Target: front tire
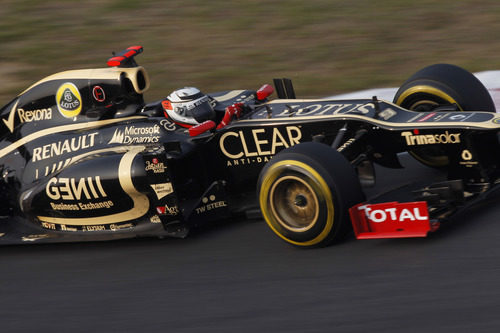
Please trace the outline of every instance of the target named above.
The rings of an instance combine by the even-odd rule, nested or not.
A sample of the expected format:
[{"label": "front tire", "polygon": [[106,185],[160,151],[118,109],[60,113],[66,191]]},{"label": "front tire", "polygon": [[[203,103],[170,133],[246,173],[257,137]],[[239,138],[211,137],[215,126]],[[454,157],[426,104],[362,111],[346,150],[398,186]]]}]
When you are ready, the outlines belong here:
[{"label": "front tire", "polygon": [[261,211],[267,224],[279,237],[291,244],[302,247],[316,247],[325,246],[343,238],[351,229],[349,218],[348,209],[364,199],[359,180],[353,168],[343,155],[324,144],[310,142],[300,144],[284,150],[275,156],[262,170],[258,182],[257,189]]},{"label": "front tire", "polygon": [[[423,112],[431,112],[441,107],[455,105],[461,111],[477,111],[496,112],[496,108],[488,91],[480,81],[471,73],[466,70],[454,65],[446,64],[436,64],[424,68],[417,72],[412,76],[400,87],[395,96],[393,102],[398,105],[406,109]],[[446,167],[449,163],[449,159],[439,148],[433,147],[427,147],[425,148],[415,148],[408,152],[422,163],[428,166],[438,168]]]}]

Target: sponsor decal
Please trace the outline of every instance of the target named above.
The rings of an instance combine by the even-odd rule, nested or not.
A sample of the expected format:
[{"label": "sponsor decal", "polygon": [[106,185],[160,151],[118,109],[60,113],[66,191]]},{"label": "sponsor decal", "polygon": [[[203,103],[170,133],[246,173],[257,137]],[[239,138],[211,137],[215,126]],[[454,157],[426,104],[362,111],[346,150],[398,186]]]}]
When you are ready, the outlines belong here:
[{"label": "sponsor decal", "polygon": [[437,112],[433,112],[431,113],[426,115],[417,120],[417,122],[423,122],[430,121],[435,122],[440,121],[444,119],[449,116],[449,113]]},{"label": "sponsor decal", "polygon": [[79,206],[76,204],[75,204],[55,203],[51,202],[51,207],[53,210],[68,211],[73,211],[80,210]]},{"label": "sponsor decal", "polygon": [[450,133],[447,131],[441,134],[431,134],[419,135],[417,130],[415,134],[409,131],[401,132],[401,136],[405,138],[406,144],[409,146],[420,145],[443,144],[456,144],[460,143],[460,133]]},{"label": "sponsor decal", "polygon": [[102,186],[100,176],[94,176],[96,177],[78,178],[64,178],[52,177],[48,182],[46,186],[46,196],[53,200],[64,200],[69,201],[80,200],[83,198],[88,200],[105,198],[107,195]]},{"label": "sponsor decal", "polygon": [[464,122],[476,114],[474,113],[465,114],[461,113],[447,113],[446,116],[441,119],[438,119],[441,121]]},{"label": "sponsor decal", "polygon": [[421,122],[430,121],[435,122],[440,121],[444,119],[449,116],[449,113],[436,112],[432,112],[432,113],[426,115],[420,114],[417,115],[408,120],[407,122]]},{"label": "sponsor decal", "polygon": [[56,104],[61,115],[67,118],[71,118],[75,117],[79,115],[82,109],[82,101],[80,93],[77,87],[72,83],[68,82],[61,85],[58,89],[56,93]]},{"label": "sponsor decal", "polygon": [[473,161],[473,157],[472,153],[468,150],[463,150],[461,154],[461,159],[463,160],[459,162],[460,165],[464,165],[466,167],[472,167],[478,164],[478,162],[477,161]]},{"label": "sponsor decal", "polygon": [[[186,106],[179,106],[175,107],[175,111],[180,114],[184,114],[187,111],[194,109],[194,108],[199,106],[206,102],[209,102],[209,100],[208,96],[205,96],[194,102]],[[170,108],[166,107],[167,109],[171,109],[172,107],[171,103],[170,106]]]},{"label": "sponsor decal", "polygon": [[[228,131],[221,136],[219,143],[220,149],[225,156],[233,160],[245,159],[246,158],[250,161],[255,161],[257,157],[276,155],[277,149],[283,148],[287,148],[299,143],[302,137],[302,133],[300,128],[296,126],[287,126],[280,128],[276,127],[270,128],[260,128],[249,131]],[[248,147],[255,147],[253,150]]]},{"label": "sponsor decal", "polygon": [[352,139],[347,140],[344,144],[337,149],[337,151],[341,152],[351,145],[352,143],[356,141],[354,138],[350,138]]},{"label": "sponsor decal", "polygon": [[122,144],[155,143],[159,142],[160,126],[155,124],[153,127],[142,127],[128,126],[124,129],[116,129],[111,139],[108,143],[109,144],[115,143]]},{"label": "sponsor decal", "polygon": [[177,205],[171,206],[165,205],[165,214],[168,215],[174,216],[179,214],[179,209]]},{"label": "sponsor decal", "polygon": [[[143,151],[144,147],[130,147],[128,151],[122,156],[118,169],[120,187],[133,202],[130,209],[114,213],[112,212],[92,217],[59,217],[57,213],[50,216],[37,216],[38,220],[51,223],[78,226],[104,224],[106,225],[133,220],[142,217],[149,211],[150,205],[148,197],[136,189],[132,181],[132,163],[139,152]],[[96,177],[81,178],[72,180],[72,178],[53,177],[46,186],[46,192],[50,192],[46,197],[53,200],[67,200],[66,204],[77,204],[80,209],[101,209],[111,207],[116,204],[107,198],[107,194],[101,183],[100,178]],[[78,198],[93,201],[84,203],[76,202]]]},{"label": "sponsor decal", "polygon": [[496,118],[491,121],[496,124],[500,124],[500,118]]},{"label": "sponsor decal", "polygon": [[472,155],[470,151],[468,150],[463,150],[462,154],[461,155],[462,159],[465,161],[470,161],[472,159]]},{"label": "sponsor decal", "polygon": [[195,210],[197,214],[201,214],[215,209],[227,207],[227,202],[223,200],[219,201],[215,201],[216,199],[215,195],[211,195],[207,198],[208,197],[202,197],[202,202],[204,205],[197,208]]},{"label": "sponsor decal", "polygon": [[114,206],[114,203],[110,200],[107,201],[83,203],[79,202],[77,204],[55,203],[51,202],[51,208],[54,210],[68,211],[85,210],[93,210],[105,208],[108,209]]},{"label": "sponsor decal", "polygon": [[80,150],[90,148],[94,146],[95,142],[95,136],[99,133],[95,132],[96,133],[87,134],[60,141],[45,145],[41,147],[34,148],[32,156],[32,162],[40,161],[57,156],[63,155],[67,153],[76,152]]},{"label": "sponsor decal", "polygon": [[154,215],[150,217],[150,222],[153,223],[161,223],[161,220],[159,216],[158,215]]},{"label": "sponsor decal", "polygon": [[123,223],[121,224],[113,224],[109,225],[109,229],[112,231],[117,231],[123,229],[133,228],[134,226],[134,224],[130,223]]},{"label": "sponsor decal", "polygon": [[422,117],[422,114],[418,114],[408,120],[407,123],[414,122],[418,119]]},{"label": "sponsor decal", "polygon": [[416,237],[426,237],[429,231],[435,230],[440,226],[436,224],[431,225],[426,201],[420,201],[418,202],[402,202],[404,203],[393,202],[373,204],[360,204],[350,208],[349,211],[355,235],[357,239],[389,238]]},{"label": "sponsor decal", "polygon": [[211,201],[215,201],[216,198],[215,195],[211,195],[207,198],[208,197],[203,197],[202,199],[202,203],[207,204],[209,200]]},{"label": "sponsor decal", "polygon": [[[101,183],[100,176],[94,176],[96,177],[76,178],[64,178],[52,177],[46,185],[46,193],[47,197],[54,201],[59,200],[63,200],[67,202],[50,202],[51,209],[58,211],[76,211],[85,210],[108,209],[114,206],[113,201],[104,199],[108,197]],[[96,200],[96,199],[101,201],[79,202],[81,200]],[[68,203],[68,201],[78,201],[73,203]]]},{"label": "sponsor decal", "polygon": [[25,110],[21,108],[20,107],[17,111],[21,123],[37,121],[46,120],[51,120],[52,118],[52,110],[51,108],[31,110]]},{"label": "sponsor decal", "polygon": [[173,193],[173,188],[171,183],[163,183],[159,184],[152,184],[150,185],[156,194],[158,199],[159,200],[172,193]]},{"label": "sponsor decal", "polygon": [[444,119],[447,119],[445,118],[449,115],[448,113],[444,114],[442,113],[440,113],[431,120],[433,121],[440,121]]},{"label": "sponsor decal", "polygon": [[433,112],[431,113],[426,115],[422,117],[423,116],[418,116],[411,119],[407,122],[410,122],[414,121],[418,118],[417,122],[441,122],[450,121],[455,122],[459,121],[462,122],[468,119],[474,115],[474,113],[467,114],[453,113]]},{"label": "sponsor decal", "polygon": [[257,163],[265,163],[269,162],[272,158],[272,156],[263,156],[265,157],[247,158],[243,158],[232,160],[227,160],[226,165],[227,166],[229,167],[234,166],[245,165]]},{"label": "sponsor decal", "polygon": [[[376,110],[373,103],[333,103],[328,103],[322,104],[318,103],[306,105],[302,104],[294,104],[272,103],[273,102],[266,104],[279,110],[277,114],[273,114],[273,117],[301,116],[324,115],[328,115],[349,113],[362,114],[364,115]],[[258,117],[267,116],[268,110],[263,110],[257,114]],[[280,107],[284,107],[285,108],[281,111]]]},{"label": "sponsor decal", "polygon": [[459,115],[453,115],[448,118],[455,121],[463,121],[472,115],[461,115],[457,114]]},{"label": "sponsor decal", "polygon": [[52,120],[52,108],[47,108],[30,110],[26,110],[22,108],[17,108],[19,100],[18,99],[11,109],[11,110],[7,119],[2,119],[4,123],[12,134],[15,124],[15,115],[17,114],[20,122],[22,123],[39,121],[46,120]]},{"label": "sponsor decal", "polygon": [[177,205],[171,206],[166,205],[164,206],[158,206],[156,209],[158,214],[161,215],[166,215],[175,216],[179,214],[179,209]]},{"label": "sponsor decal", "polygon": [[98,86],[94,86],[92,92],[93,98],[98,102],[104,102],[106,98],[105,93],[102,87],[97,85]]},{"label": "sponsor decal", "polygon": [[396,205],[393,207],[381,209],[374,209],[375,205],[372,206],[368,205],[358,207],[358,210],[363,211],[367,219],[371,222],[375,223],[394,222],[417,221],[428,221],[428,216],[427,212],[423,211],[421,207],[402,208],[405,205],[403,204],[398,204],[402,207]]},{"label": "sponsor decal", "polygon": [[[143,119],[147,117],[140,115],[142,116],[132,116],[123,118],[92,121],[82,123],[68,124],[47,128],[41,129],[30,134],[30,135],[21,137],[0,150],[0,157],[3,157],[22,146],[27,144],[47,135],[48,135],[76,130],[89,130],[90,128],[101,127],[107,125],[131,120]],[[9,115],[8,120],[3,119],[5,124],[9,129],[12,133],[14,124],[13,121],[16,109],[14,107]]]},{"label": "sponsor decal", "polygon": [[162,119],[160,122],[160,124],[165,130],[170,131],[175,131],[176,129],[176,125],[172,122],[166,119]]},{"label": "sponsor decal", "polygon": [[74,232],[78,231],[78,229],[74,227],[70,226],[68,226],[63,224],[61,225],[60,226],[60,230],[65,231],[69,231]]},{"label": "sponsor decal", "polygon": [[328,104],[313,104],[306,106],[301,107],[301,105],[285,105],[287,106],[284,111],[276,116],[289,116],[290,113],[293,112],[295,116],[325,115],[331,114],[348,113],[352,113],[367,114],[375,109],[373,103],[362,104],[342,103],[330,103]]},{"label": "sponsor decal", "polygon": [[82,231],[84,232],[107,231],[107,230],[112,231],[117,231],[122,229],[135,227],[132,223],[113,224],[107,225],[92,225],[72,226],[61,224],[60,225],[46,222],[42,222],[42,227],[46,228],[46,226],[50,226],[50,230],[56,230],[74,232]]},{"label": "sponsor decal", "polygon": [[432,113],[431,113],[418,120],[418,122],[423,122],[431,118],[435,115],[437,114],[434,112]]},{"label": "sponsor decal", "polygon": [[444,113],[440,113],[431,120],[433,121],[441,121],[445,119],[449,116],[449,113],[443,114]]},{"label": "sponsor decal", "polygon": [[153,158],[151,162],[150,161],[146,161],[146,164],[145,171],[153,171],[153,173],[164,173],[166,168],[163,162],[158,162],[160,161],[156,158]]},{"label": "sponsor decal", "polygon": [[52,223],[46,222],[42,222],[41,225],[43,228],[52,230],[56,230],[56,225]]},{"label": "sponsor decal", "polygon": [[107,228],[103,225],[89,225],[87,226],[82,226],[82,231],[105,231],[106,229]]},{"label": "sponsor decal", "polygon": [[380,118],[387,121],[388,120],[393,117],[397,114],[397,112],[391,109],[385,109],[385,110],[379,113],[378,116]]}]

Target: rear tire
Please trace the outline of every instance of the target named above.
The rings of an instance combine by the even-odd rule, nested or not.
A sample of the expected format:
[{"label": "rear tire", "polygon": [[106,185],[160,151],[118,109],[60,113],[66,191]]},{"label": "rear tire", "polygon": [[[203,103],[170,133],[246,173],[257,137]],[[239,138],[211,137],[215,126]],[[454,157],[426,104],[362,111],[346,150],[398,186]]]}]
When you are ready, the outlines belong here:
[{"label": "rear tire", "polygon": [[319,143],[309,142],[297,145],[282,151],[273,158],[262,170],[258,182],[257,189],[260,207],[265,220],[271,229],[281,238],[291,244],[302,247],[316,247],[325,246],[341,239],[351,230],[348,209],[364,200],[364,196],[356,172],[343,155],[326,145]]},{"label": "rear tire", "polygon": [[[496,112],[496,108],[488,91],[480,81],[471,73],[457,66],[448,64],[436,64],[424,68],[417,72],[412,76],[400,87],[395,96],[393,102],[402,107],[413,111],[430,112],[441,106],[453,104],[457,105],[460,111],[477,111]],[[411,149],[409,153],[418,160],[425,165],[438,168],[445,167],[449,164],[448,158],[439,148],[433,147]]]}]

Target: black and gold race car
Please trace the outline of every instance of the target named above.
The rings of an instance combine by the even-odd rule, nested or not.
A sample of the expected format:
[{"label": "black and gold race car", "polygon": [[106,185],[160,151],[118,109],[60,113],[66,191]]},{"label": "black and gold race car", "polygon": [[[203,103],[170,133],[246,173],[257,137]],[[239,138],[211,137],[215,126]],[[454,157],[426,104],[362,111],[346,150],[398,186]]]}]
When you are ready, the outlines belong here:
[{"label": "black and gold race car", "polygon": [[[142,95],[149,87],[148,75],[143,67],[137,65],[134,57],[142,51],[142,46],[131,47],[109,59],[106,68],[75,70],[54,74],[35,83],[0,110],[0,144],[1,195],[0,243],[101,240],[140,236],[183,237],[195,226],[215,220],[231,218],[260,209],[263,218],[277,235],[291,244],[306,247],[327,245],[345,236],[353,227],[357,238],[425,236],[458,210],[485,197],[499,180],[499,140],[500,118],[486,89],[472,74],[456,66],[441,64],[422,69],[403,84],[392,102],[372,98],[359,100],[297,99],[290,79],[274,79],[274,87],[266,84],[258,90],[233,90],[205,95],[197,88],[187,87],[174,91],[161,101],[145,103]],[[409,187],[395,198],[387,191],[367,198],[366,192],[376,184],[374,164],[389,168],[401,168],[400,155],[406,152],[423,164],[438,171],[437,177]],[[278,99],[269,100],[276,89]]]}]

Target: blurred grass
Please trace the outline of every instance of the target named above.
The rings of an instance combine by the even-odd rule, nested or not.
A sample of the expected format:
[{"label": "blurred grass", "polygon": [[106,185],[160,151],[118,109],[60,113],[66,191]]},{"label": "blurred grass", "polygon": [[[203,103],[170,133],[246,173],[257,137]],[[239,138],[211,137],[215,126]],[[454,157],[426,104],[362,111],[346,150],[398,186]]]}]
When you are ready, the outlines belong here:
[{"label": "blurred grass", "polygon": [[500,44],[496,41],[500,33],[500,2],[493,0],[460,1],[358,0],[243,0],[238,2],[193,0],[158,1],[104,0],[77,1],[69,0],[2,0],[0,11],[0,78],[0,104],[4,104],[33,82],[55,72],[77,68],[103,67],[111,52],[121,50],[131,45],[143,45],[145,50],[136,60],[148,70],[152,80],[151,90],[145,94],[147,100],[159,99],[177,87],[196,86],[207,92],[243,88],[256,88],[276,77],[289,77],[293,79],[299,96],[320,96],[365,88],[397,86],[418,69],[429,64],[443,62],[456,64],[473,71],[500,69]]}]

